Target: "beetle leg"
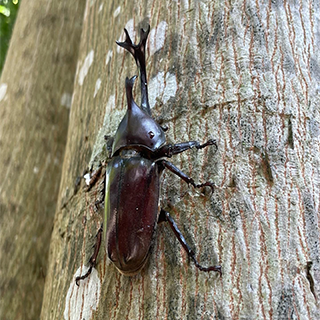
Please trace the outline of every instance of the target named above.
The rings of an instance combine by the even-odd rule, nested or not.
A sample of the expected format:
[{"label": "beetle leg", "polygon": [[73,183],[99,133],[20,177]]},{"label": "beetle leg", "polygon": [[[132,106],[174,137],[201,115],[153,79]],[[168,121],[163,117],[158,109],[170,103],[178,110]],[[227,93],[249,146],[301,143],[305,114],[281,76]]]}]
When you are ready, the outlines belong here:
[{"label": "beetle leg", "polygon": [[102,167],[101,163],[100,165],[92,174],[92,175],[89,174],[90,179],[86,180],[86,181],[87,187],[88,185],[86,192],[87,190],[87,192],[91,190],[91,189],[95,184],[99,178],[102,170],[103,165]]},{"label": "beetle leg", "polygon": [[201,144],[197,141],[192,141],[184,142],[176,144],[171,144],[165,145],[158,150],[155,154],[156,158],[167,157],[172,157],[172,156],[190,149],[195,148],[199,150],[204,148],[210,145],[214,145],[217,150],[217,145],[215,139],[211,139],[206,142],[207,143]]},{"label": "beetle leg", "polygon": [[100,205],[103,203],[104,203],[105,198],[106,186],[106,171],[103,176],[104,177],[103,181],[103,185],[101,190],[100,193],[100,199],[99,197],[97,201],[95,201],[95,205],[94,203],[96,209],[98,210]]},{"label": "beetle leg", "polygon": [[132,41],[127,30],[125,29],[126,38],[124,42],[120,42],[116,41],[117,44],[122,47],[129,51],[133,56],[136,62],[136,63],[140,70],[141,92],[141,107],[147,114],[151,115],[150,105],[148,100],[147,79],[146,69],[145,52],[145,48],[147,39],[150,29],[150,24],[145,32],[142,28],[140,31],[140,41],[136,46]]},{"label": "beetle leg", "polygon": [[168,212],[162,209],[161,209],[159,218],[159,222],[166,221],[168,222],[175,235],[184,249],[188,255],[193,261],[196,267],[201,271],[208,272],[212,271],[219,272],[221,277],[222,274],[221,269],[221,266],[218,265],[216,266],[203,267],[205,266],[200,265],[195,256],[195,254],[186,241],[175,222]]},{"label": "beetle leg", "polygon": [[214,192],[214,185],[212,182],[208,181],[204,183],[200,184],[196,184],[193,179],[188,176],[184,173],[172,163],[168,161],[164,160],[161,160],[161,164],[168,169],[173,173],[180,177],[183,180],[189,184],[191,184],[193,187],[198,188],[206,187],[207,186],[211,188],[212,192]]},{"label": "beetle leg", "polygon": [[76,277],[75,281],[77,286],[79,286],[79,281],[82,280],[86,279],[91,273],[93,268],[96,266],[96,261],[99,251],[101,243],[102,237],[102,230],[103,232],[102,226],[101,226],[96,236],[97,239],[95,244],[94,247],[94,252],[92,256],[90,257],[89,262],[90,266],[87,272],[82,276],[80,276]]},{"label": "beetle leg", "polygon": [[165,132],[168,131],[169,127],[166,125],[160,125],[161,129]]}]

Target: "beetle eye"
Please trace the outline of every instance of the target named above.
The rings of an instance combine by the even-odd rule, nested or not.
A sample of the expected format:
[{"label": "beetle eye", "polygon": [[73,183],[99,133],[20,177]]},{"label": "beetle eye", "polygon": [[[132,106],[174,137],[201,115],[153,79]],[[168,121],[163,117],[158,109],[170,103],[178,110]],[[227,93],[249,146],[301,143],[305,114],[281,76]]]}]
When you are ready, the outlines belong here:
[{"label": "beetle eye", "polygon": [[148,132],[150,139],[154,139],[152,138],[156,135],[151,131]]}]

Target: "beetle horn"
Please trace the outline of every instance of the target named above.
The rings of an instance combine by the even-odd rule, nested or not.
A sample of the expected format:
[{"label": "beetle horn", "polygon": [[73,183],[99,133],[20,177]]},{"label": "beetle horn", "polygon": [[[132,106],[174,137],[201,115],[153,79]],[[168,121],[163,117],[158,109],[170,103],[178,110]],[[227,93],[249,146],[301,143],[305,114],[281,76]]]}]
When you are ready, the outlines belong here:
[{"label": "beetle horn", "polygon": [[141,108],[149,115],[151,115],[151,112],[149,103],[148,98],[147,81],[146,66],[145,51],[146,43],[150,30],[150,26],[149,24],[147,30],[140,29],[140,40],[137,45],[133,43],[129,35],[128,30],[124,29],[126,37],[124,42],[115,41],[117,44],[122,47],[129,51],[133,56],[136,62],[136,63],[140,70],[141,92]]},{"label": "beetle horn", "polygon": [[134,83],[137,77],[136,75],[131,78],[126,77],[125,83],[126,91],[127,100],[128,106],[128,110],[131,110],[132,104],[133,100],[134,101],[132,92]]},{"label": "beetle horn", "polygon": [[126,37],[124,42],[116,41],[116,43],[120,46],[124,48],[132,54],[136,62],[139,67],[144,64],[145,66],[145,49],[146,43],[150,30],[150,25],[148,25],[148,27],[146,31],[145,31],[141,27],[140,32],[140,40],[138,44],[137,45],[133,43],[131,39],[127,30],[128,29],[124,29],[124,30]]},{"label": "beetle horn", "polygon": [[129,51],[135,58],[135,51],[134,49],[135,45],[133,44],[128,32],[127,29],[124,28],[124,30],[126,37],[124,42],[122,42],[116,41],[117,44],[122,47]]}]

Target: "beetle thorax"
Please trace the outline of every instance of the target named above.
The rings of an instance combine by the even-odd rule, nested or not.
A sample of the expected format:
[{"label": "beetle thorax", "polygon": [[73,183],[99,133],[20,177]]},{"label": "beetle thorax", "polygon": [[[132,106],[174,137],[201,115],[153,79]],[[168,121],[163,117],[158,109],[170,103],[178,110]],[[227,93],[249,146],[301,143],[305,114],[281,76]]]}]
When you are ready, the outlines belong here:
[{"label": "beetle thorax", "polygon": [[127,91],[128,109],[118,128],[114,138],[112,149],[112,154],[114,155],[122,149],[128,147],[132,147],[136,146],[150,150],[150,152],[154,152],[166,143],[164,132],[158,123],[148,114],[137,105],[133,99],[132,94],[132,87],[130,82],[129,85],[127,80],[126,87]]}]

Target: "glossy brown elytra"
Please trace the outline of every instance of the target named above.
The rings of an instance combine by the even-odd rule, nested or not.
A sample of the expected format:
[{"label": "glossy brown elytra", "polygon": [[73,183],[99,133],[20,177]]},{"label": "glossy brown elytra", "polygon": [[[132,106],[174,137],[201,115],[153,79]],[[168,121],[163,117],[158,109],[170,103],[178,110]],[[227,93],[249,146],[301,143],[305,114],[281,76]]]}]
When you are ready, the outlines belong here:
[{"label": "glossy brown elytra", "polygon": [[[139,45],[133,44],[128,33],[125,28],[126,40],[117,44],[130,52],[133,56],[140,70],[141,94],[141,108],[133,100],[132,89],[136,76],[126,80],[127,111],[119,126],[114,138],[112,149],[112,158],[106,169],[104,234],[108,257],[122,274],[133,275],[140,271],[144,266],[150,254],[157,224],[164,221],[168,222],[177,238],[198,269],[205,272],[214,271],[221,273],[221,266],[204,267],[199,264],[193,251],[189,246],[169,213],[162,209],[158,210],[159,202],[160,180],[162,171],[167,168],[186,182],[196,188],[209,187],[213,190],[213,183],[209,182],[198,184],[170,162],[164,159],[193,148],[200,149],[216,144],[214,140],[210,140],[203,144],[196,141],[191,141],[174,144],[166,144],[165,132],[161,127],[152,117],[148,97],[145,56],[145,47],[150,28],[145,31],[141,28]],[[97,241],[93,255],[90,259],[90,268],[86,274],[76,278],[76,283],[88,277],[95,265],[100,246],[103,231],[100,229],[97,236]]]}]

